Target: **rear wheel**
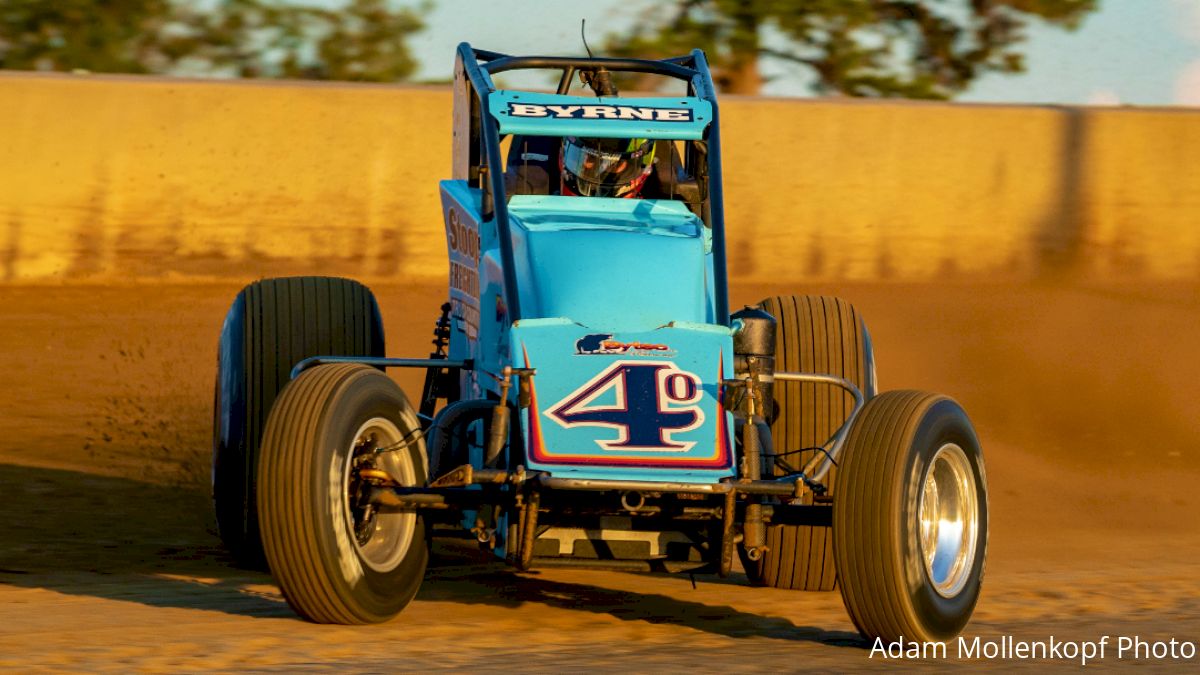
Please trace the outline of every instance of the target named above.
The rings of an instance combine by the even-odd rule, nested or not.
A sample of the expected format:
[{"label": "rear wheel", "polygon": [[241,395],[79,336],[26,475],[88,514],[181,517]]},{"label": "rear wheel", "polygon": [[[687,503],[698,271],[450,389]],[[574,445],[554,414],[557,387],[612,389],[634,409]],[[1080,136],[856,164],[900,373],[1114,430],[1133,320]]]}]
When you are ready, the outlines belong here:
[{"label": "rear wheel", "polygon": [[965,412],[953,399],[913,390],[884,393],[867,404],[850,431],[841,460],[841,490],[833,508],[834,546],[842,596],[851,618],[864,635],[890,642],[948,640],[959,634],[971,616],[981,590],[987,542],[988,508],[985,471],[978,441]]},{"label": "rear wheel", "polygon": [[213,493],[218,529],[225,546],[241,564],[258,567],[264,563],[255,503],[254,469],[267,416],[281,388],[289,381],[291,368],[304,358],[321,355],[380,356],[384,354],[383,328],[376,302],[369,289],[353,280],[321,277],[267,279],[248,285],[238,294],[225,319],[218,347],[218,369],[214,404]]},{"label": "rear wheel", "polygon": [[318,623],[361,624],[383,622],[393,617],[411,601],[419,587],[429,558],[423,520],[416,512],[380,511],[365,501],[371,485],[362,475],[367,470],[382,471],[401,486],[424,486],[427,478],[427,463],[417,415],[398,386],[382,372],[362,365],[337,364],[314,367],[285,387],[271,413],[263,440],[258,479],[258,505],[266,559],[289,604],[299,614]]},{"label": "rear wheel", "polygon": [[[760,306],[776,318],[776,370],[836,375],[853,382],[868,398],[874,394],[874,362],[868,333],[860,315],[851,304],[839,298],[819,296],[777,296],[761,301]],[[779,458],[797,471],[813,458],[816,447],[823,445],[842,424],[853,409],[854,399],[849,393],[831,385],[777,381],[774,385],[775,414],[771,424],[774,453],[790,453]],[[778,588],[828,592],[836,587],[832,528],[820,525],[776,525],[766,527],[766,550],[759,561],[741,560],[752,582]],[[825,484],[831,491],[836,489],[837,468],[826,476]],[[773,468],[774,475],[783,475],[789,470],[777,462]],[[772,465],[769,457],[764,465]]]}]

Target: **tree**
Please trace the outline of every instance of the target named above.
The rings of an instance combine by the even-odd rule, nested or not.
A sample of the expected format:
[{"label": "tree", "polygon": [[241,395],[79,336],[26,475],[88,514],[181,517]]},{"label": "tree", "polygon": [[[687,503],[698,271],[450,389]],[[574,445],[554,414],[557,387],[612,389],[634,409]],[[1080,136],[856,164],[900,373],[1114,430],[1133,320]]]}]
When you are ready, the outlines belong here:
[{"label": "tree", "polygon": [[89,0],[8,0],[0,3],[0,69],[61,70],[85,69],[106,72],[144,73],[156,71],[169,63],[170,59],[163,51],[163,35],[165,24],[169,21],[171,6],[167,0],[113,0],[109,2],[93,2]]},{"label": "tree", "polygon": [[1018,47],[1026,39],[1025,28],[1032,19],[1072,30],[1097,6],[1097,0],[675,0],[666,12],[661,4],[646,12],[641,27],[626,37],[609,36],[608,50],[616,55],[662,57],[679,55],[699,46],[707,52],[717,85],[729,93],[758,94],[763,81],[759,68],[761,58],[804,65],[815,75],[813,91],[854,96],[899,97],[945,99],[965,90],[974,79],[987,72],[1022,73],[1025,63]]},{"label": "tree", "polygon": [[181,0],[6,0],[0,4],[0,68],[67,71],[78,69],[100,72],[178,74],[219,74],[256,77],[389,81],[408,79],[418,67],[404,40],[423,28],[422,13],[427,9],[394,8],[388,0],[348,0],[340,8],[274,0],[220,0],[204,2]]}]

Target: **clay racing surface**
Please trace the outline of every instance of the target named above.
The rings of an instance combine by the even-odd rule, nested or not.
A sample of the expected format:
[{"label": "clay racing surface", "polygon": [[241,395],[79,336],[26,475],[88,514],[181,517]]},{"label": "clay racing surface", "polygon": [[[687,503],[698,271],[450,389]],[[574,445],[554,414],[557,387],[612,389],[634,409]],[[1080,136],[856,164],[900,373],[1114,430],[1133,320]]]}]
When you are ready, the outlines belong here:
[{"label": "clay racing surface", "polygon": [[[221,319],[238,287],[219,285],[0,287],[0,348],[5,374],[0,400],[0,668],[23,670],[417,670],[448,668],[523,670],[794,670],[808,665],[839,670],[885,666],[854,633],[838,594],[807,594],[746,587],[743,578],[673,577],[561,570],[521,574],[488,561],[464,544],[441,544],[419,597],[395,622],[375,627],[316,626],[294,618],[267,575],[235,568],[219,547],[207,492],[215,345]],[[840,294],[860,306],[874,335],[882,388],[923,388],[947,392],[965,404],[984,443],[993,519],[984,595],[966,634],[991,642],[1009,634],[1019,640],[1111,640],[1101,667],[1128,666],[1115,652],[1117,636],[1200,641],[1200,414],[1200,297],[1195,286],[976,285],[943,287],[891,284],[785,289]],[[377,285],[392,355],[424,355],[442,288]],[[737,303],[758,301],[768,289],[734,287]],[[1143,660],[1140,664],[1194,668],[1200,661]],[[927,668],[961,665],[951,644],[949,660],[928,660]],[[989,665],[1011,667],[1029,662],[995,661]],[[418,381],[401,379],[411,393]]]}]

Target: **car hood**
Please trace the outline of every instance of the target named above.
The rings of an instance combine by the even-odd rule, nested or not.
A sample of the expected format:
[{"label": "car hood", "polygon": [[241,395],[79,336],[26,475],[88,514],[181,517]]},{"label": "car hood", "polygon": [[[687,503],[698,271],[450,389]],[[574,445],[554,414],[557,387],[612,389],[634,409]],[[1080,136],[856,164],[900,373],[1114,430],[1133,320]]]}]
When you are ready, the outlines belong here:
[{"label": "car hood", "polygon": [[587,327],[612,331],[651,330],[674,321],[703,323],[713,321],[711,306],[706,294],[707,232],[701,221],[680,202],[644,200],[517,196],[508,204],[523,317],[536,318],[565,318]]}]

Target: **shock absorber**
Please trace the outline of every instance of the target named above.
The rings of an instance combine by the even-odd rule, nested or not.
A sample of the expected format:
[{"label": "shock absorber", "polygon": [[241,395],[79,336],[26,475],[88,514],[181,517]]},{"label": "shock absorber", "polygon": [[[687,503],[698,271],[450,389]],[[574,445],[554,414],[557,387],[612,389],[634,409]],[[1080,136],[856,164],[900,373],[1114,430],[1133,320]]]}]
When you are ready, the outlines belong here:
[{"label": "shock absorber", "polygon": [[452,306],[448,301],[441,306],[441,314],[437,321],[433,332],[434,338],[432,342],[435,350],[431,353],[430,358],[446,358],[450,334],[450,313]]},{"label": "shock absorber", "polygon": [[[432,419],[439,398],[446,396],[444,382],[448,375],[446,369],[438,367],[427,368],[419,410],[420,417],[426,421]],[[448,301],[441,306],[441,314],[435,325],[433,343],[434,349],[430,355],[430,359],[446,359],[450,335],[450,313],[452,306]]]},{"label": "shock absorber", "polygon": [[[775,336],[775,319],[768,313],[756,307],[748,306],[730,316],[739,328],[734,335],[735,377],[745,382],[745,393],[740,410],[745,416],[742,447],[742,480],[756,481],[763,479],[763,437],[769,438],[769,426],[765,418],[770,415],[773,408],[773,395]],[[765,549],[765,532],[762,509],[761,496],[749,495],[746,502],[743,545],[750,560],[758,560]]]},{"label": "shock absorber", "polygon": [[758,379],[761,384],[762,406],[758,413],[765,418],[771,417],[774,407],[773,398],[776,322],[774,317],[759,307],[747,306],[730,316],[734,323],[740,322],[740,327],[734,335],[735,375],[739,380],[749,378],[752,363],[757,364]]}]

